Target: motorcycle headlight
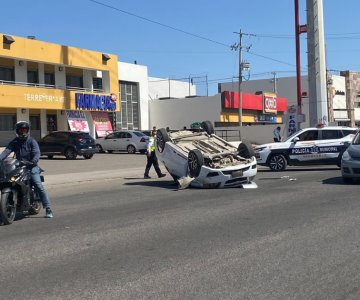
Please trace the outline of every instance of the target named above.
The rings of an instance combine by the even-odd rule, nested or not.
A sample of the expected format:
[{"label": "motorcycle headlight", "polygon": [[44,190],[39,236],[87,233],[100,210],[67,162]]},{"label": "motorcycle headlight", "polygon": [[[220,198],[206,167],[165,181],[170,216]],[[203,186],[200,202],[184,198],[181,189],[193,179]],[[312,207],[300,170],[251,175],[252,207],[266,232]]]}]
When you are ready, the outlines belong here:
[{"label": "motorcycle headlight", "polygon": [[351,158],[351,157],[348,151],[345,151],[342,156],[342,160],[350,160]]}]

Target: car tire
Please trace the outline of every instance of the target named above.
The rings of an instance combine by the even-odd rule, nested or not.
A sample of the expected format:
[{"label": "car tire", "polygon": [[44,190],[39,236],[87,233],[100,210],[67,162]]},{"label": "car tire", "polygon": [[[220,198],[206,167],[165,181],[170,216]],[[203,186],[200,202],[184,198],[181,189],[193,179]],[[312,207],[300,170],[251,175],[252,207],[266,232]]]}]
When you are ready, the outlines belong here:
[{"label": "car tire", "polygon": [[287,162],[286,157],[282,154],[274,154],[270,157],[269,162],[269,168],[273,171],[283,171],[285,170],[287,166]]},{"label": "car tire", "polygon": [[135,154],[136,153],[136,149],[133,145],[129,145],[128,144],[127,149],[128,154]]},{"label": "car tire", "polygon": [[251,144],[252,143],[246,142],[241,142],[238,147],[237,149],[239,156],[244,158],[248,159],[256,155],[253,148]]},{"label": "car tire", "polygon": [[55,155],[47,155],[48,159],[52,159],[54,156]]},{"label": "car tire", "polygon": [[86,154],[82,156],[86,159],[91,159],[93,156],[93,154]]},{"label": "car tire", "polygon": [[170,139],[166,130],[167,129],[161,128],[157,130],[156,141],[156,146],[159,152],[161,153],[163,152],[165,148],[166,142],[170,141]]},{"label": "car tire", "polygon": [[104,151],[101,145],[100,144],[96,144],[96,149],[98,153],[104,153]]},{"label": "car tire", "polygon": [[204,159],[203,155],[200,150],[196,149],[192,149],[194,150],[190,150],[188,156],[188,163],[189,173],[190,177],[198,177],[200,173],[202,165],[204,164]]},{"label": "car tire", "polygon": [[215,130],[214,132],[214,128],[211,122],[209,121],[203,121],[201,124],[201,126],[205,132],[209,134],[209,135],[214,134]]},{"label": "car tire", "polygon": [[66,159],[71,160],[75,160],[77,156],[77,151],[76,153],[75,149],[71,148],[67,148],[65,151],[64,156],[65,154]]}]

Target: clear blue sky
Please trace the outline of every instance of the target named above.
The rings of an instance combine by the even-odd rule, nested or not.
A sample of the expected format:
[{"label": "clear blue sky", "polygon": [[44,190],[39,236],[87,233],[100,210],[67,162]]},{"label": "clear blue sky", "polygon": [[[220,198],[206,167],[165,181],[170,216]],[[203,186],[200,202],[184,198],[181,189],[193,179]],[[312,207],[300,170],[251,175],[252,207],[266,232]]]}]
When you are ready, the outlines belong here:
[{"label": "clear blue sky", "polygon": [[[251,45],[250,52],[244,52],[243,59],[251,63],[250,79],[272,78],[271,72],[276,72],[278,77],[295,76],[294,4],[294,0],[224,0],[220,1],[200,0],[191,1],[147,0],[99,0],[95,2],[90,0],[3,0],[1,4],[0,32],[20,36],[34,35],[39,40],[109,53],[117,54],[120,61],[140,64],[148,66],[150,76],[176,79],[178,78],[201,77],[194,80],[198,87],[199,94],[206,94],[206,86],[203,82],[207,74],[209,86],[209,96],[217,92],[217,82],[231,81],[231,78],[238,75],[238,52],[230,50],[230,46],[238,41],[238,35],[234,33],[241,29],[245,33],[257,35],[243,38],[243,46]],[[327,57],[327,68],[333,70],[349,70],[360,71],[360,27],[359,22],[360,0],[323,0]],[[302,35],[301,59],[303,75],[307,73],[306,35]],[[306,24],[306,0],[299,0],[300,12],[300,24]]]}]

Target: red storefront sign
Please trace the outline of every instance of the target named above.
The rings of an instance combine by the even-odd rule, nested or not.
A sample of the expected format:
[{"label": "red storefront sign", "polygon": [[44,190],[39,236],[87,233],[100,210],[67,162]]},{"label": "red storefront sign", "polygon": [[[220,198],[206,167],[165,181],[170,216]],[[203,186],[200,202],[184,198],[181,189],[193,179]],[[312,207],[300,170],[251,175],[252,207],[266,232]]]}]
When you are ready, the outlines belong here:
[{"label": "red storefront sign", "polygon": [[263,109],[264,113],[277,113],[277,98],[275,94],[264,93],[263,96]]},{"label": "red storefront sign", "polygon": [[92,117],[95,125],[95,129],[98,137],[102,137],[106,136],[109,132],[112,132],[112,126],[107,112],[91,112]]},{"label": "red storefront sign", "polygon": [[[242,93],[242,110],[253,110],[264,111],[265,106],[264,105],[264,100],[263,95],[258,95],[252,94]],[[222,102],[222,109],[238,109],[239,107],[238,96],[238,92],[225,91],[221,94]],[[282,98],[276,97],[276,108],[275,112],[287,112],[288,101],[286,98]],[[268,99],[268,107],[265,109],[269,110],[274,109],[274,104],[271,99]]]}]

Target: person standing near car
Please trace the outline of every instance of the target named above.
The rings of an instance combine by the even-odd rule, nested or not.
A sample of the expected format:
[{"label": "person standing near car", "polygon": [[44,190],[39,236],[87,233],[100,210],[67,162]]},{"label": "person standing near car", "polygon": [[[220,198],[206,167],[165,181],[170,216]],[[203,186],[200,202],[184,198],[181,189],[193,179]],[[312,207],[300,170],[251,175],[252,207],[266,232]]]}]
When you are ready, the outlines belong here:
[{"label": "person standing near car", "polygon": [[40,175],[41,171],[37,164],[39,160],[40,156],[40,151],[39,146],[37,142],[34,138],[30,137],[30,124],[25,121],[21,121],[16,123],[15,128],[16,136],[8,145],[5,149],[0,155],[0,161],[2,161],[8,157],[14,151],[16,159],[20,161],[22,160],[30,162],[32,164],[29,170],[35,187],[39,194],[43,207],[46,211],[46,218],[53,218],[53,214],[51,208],[49,199],[47,194],[42,184]]},{"label": "person standing near car", "polygon": [[144,179],[150,179],[149,172],[150,171],[152,164],[159,178],[166,176],[166,174],[162,173],[159,167],[158,160],[156,156],[155,149],[156,128],[154,125],[150,138],[149,136],[149,141],[147,147],[147,163],[145,169],[144,175]]},{"label": "person standing near car", "polygon": [[281,131],[281,127],[279,126],[277,127],[273,130],[273,136],[274,142],[281,142],[281,134],[280,136]]}]

